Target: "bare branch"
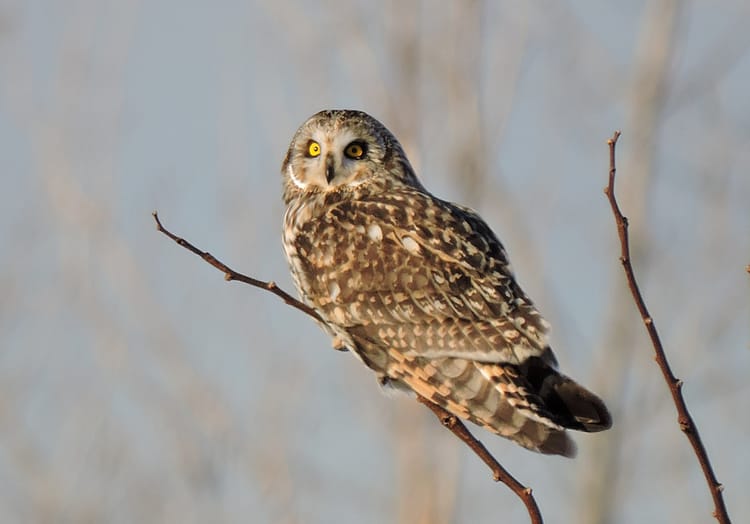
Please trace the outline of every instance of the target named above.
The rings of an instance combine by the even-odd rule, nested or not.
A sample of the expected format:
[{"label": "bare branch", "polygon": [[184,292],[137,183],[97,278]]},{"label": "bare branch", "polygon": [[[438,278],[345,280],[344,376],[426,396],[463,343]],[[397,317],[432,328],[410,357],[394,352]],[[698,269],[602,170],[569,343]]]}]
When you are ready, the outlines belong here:
[{"label": "bare branch", "polygon": [[225,281],[238,281],[269,291],[279,297],[287,304],[305,313],[317,321],[321,321],[319,315],[311,308],[284,291],[280,288],[272,281],[262,281],[237,272],[233,270],[218,260],[208,252],[200,250],[184,239],[175,235],[163,227],[158,217],[158,213],[155,210],[152,214],[156,223],[158,231],[164,234],[181,246],[202,258],[205,261],[225,274]]},{"label": "bare branch", "polygon": [[417,401],[425,405],[440,419],[441,423],[470,448],[492,471],[494,480],[503,482],[521,499],[526,506],[532,524],[542,524],[543,522],[541,514],[530,488],[525,487],[519,482],[496,460],[482,443],[471,434],[462,421],[438,405],[421,396],[417,396]]},{"label": "bare branch", "polygon": [[653,319],[650,314],[637,284],[630,258],[630,251],[628,231],[628,219],[622,214],[615,196],[615,178],[616,170],[615,155],[616,145],[621,133],[616,131],[608,142],[610,157],[610,165],[608,186],[604,190],[610,204],[616,223],[621,249],[620,260],[623,266],[629,288],[654,348],[656,361],[670,390],[678,415],[678,423],[681,430],[687,437],[694,450],[703,472],[715,505],[713,516],[722,524],[730,524],[730,519],[723,498],[723,487],[718,481],[715,475],[706,450],[699,435],[698,429],[689,412],[682,393],[683,381],[675,377],[669,364]]},{"label": "bare branch", "polygon": [[[432,410],[435,415],[440,419],[443,425],[449,429],[461,440],[481,459],[489,466],[493,473],[495,481],[503,481],[523,502],[527,508],[532,524],[542,524],[543,520],[531,490],[520,483],[494,458],[481,442],[472,435],[461,421],[441,407],[418,395],[417,400]],[[273,282],[262,281],[237,272],[233,270],[206,251],[202,251],[186,240],[173,234],[163,226],[156,211],[152,213],[158,230],[182,247],[199,256],[205,261],[225,274],[225,280],[230,281],[235,280],[269,291],[282,299],[287,304],[305,313],[317,321],[322,321],[319,315],[312,309],[282,290]]]}]

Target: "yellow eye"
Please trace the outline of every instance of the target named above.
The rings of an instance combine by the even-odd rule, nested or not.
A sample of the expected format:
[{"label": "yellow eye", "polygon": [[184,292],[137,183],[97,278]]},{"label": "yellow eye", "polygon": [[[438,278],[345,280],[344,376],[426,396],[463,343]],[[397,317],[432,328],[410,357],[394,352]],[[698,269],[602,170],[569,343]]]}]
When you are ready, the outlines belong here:
[{"label": "yellow eye", "polygon": [[352,142],[346,147],[345,152],[346,156],[352,159],[361,159],[365,155],[366,151],[366,147],[364,143],[360,142]]},{"label": "yellow eye", "polygon": [[311,140],[308,145],[308,150],[307,152],[309,157],[316,157],[320,155],[321,153],[321,149],[320,144],[316,142]]}]

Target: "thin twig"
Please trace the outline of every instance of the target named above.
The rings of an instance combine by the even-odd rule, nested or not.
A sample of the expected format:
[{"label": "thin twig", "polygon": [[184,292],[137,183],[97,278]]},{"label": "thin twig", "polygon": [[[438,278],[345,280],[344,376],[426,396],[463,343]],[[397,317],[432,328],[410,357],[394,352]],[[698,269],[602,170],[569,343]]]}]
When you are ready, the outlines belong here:
[{"label": "thin twig", "polygon": [[689,412],[682,393],[683,381],[675,377],[669,364],[654,323],[638,287],[631,262],[628,231],[628,219],[621,212],[615,196],[615,176],[616,172],[615,151],[620,132],[616,131],[608,142],[610,157],[610,165],[608,186],[604,190],[610,204],[615,220],[621,247],[620,259],[626,276],[628,285],[654,348],[655,359],[660,368],[671,393],[678,415],[678,423],[681,430],[687,437],[694,450],[703,472],[715,506],[713,516],[722,524],[729,524],[730,520],[723,498],[723,486],[718,481],[715,475],[706,450],[699,435],[698,429]]},{"label": "thin twig", "polygon": [[543,520],[531,489],[524,486],[519,482],[496,460],[482,443],[471,434],[462,421],[440,406],[421,396],[417,396],[417,401],[425,405],[436,415],[443,425],[468,446],[492,471],[494,480],[503,482],[521,499],[526,506],[532,524],[542,524]]},{"label": "thin twig", "polygon": [[262,281],[237,272],[233,270],[221,262],[208,252],[202,251],[184,239],[175,235],[163,227],[155,210],[152,214],[156,223],[157,230],[170,238],[178,244],[200,257],[205,261],[225,274],[225,281],[238,281],[269,291],[279,297],[287,304],[305,313],[317,321],[322,321],[319,315],[311,308],[293,297],[277,286],[275,282],[271,281]]},{"label": "thin twig", "polygon": [[[449,429],[473,451],[492,470],[495,481],[503,481],[523,502],[527,508],[532,524],[542,524],[542,518],[531,489],[524,486],[511,475],[468,430],[462,422],[441,407],[418,395],[417,400],[432,410],[445,426]],[[237,272],[231,269],[208,252],[202,251],[186,240],[172,233],[163,226],[156,211],[152,213],[158,230],[182,247],[199,256],[205,261],[225,274],[225,280],[242,282],[271,292],[282,299],[287,304],[305,313],[317,321],[322,321],[319,315],[312,309],[282,290],[273,282],[262,281]]]}]

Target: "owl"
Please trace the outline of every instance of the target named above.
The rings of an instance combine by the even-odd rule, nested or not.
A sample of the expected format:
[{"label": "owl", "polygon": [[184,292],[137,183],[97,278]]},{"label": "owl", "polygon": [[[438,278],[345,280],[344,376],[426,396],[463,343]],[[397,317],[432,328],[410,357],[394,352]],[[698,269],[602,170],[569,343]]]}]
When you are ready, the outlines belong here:
[{"label": "owl", "polygon": [[322,327],[333,339],[335,348],[350,351],[375,373],[381,385],[416,393],[453,414],[537,452],[573,457],[577,448],[565,430],[600,431],[612,426],[607,408],[598,397],[561,372],[548,341],[548,325],[516,281],[504,247],[484,220],[473,210],[435,197],[420,183],[399,142],[385,126],[364,112],[349,110],[324,110],[312,116],[296,131],[282,165],[284,214],[283,246],[300,299],[318,313]]}]

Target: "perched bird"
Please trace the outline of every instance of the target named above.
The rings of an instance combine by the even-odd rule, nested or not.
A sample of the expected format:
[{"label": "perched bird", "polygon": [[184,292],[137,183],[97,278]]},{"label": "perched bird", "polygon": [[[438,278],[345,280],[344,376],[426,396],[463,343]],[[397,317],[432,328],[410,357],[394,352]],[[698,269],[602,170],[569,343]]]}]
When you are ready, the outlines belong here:
[{"label": "perched bird", "polygon": [[573,457],[577,448],[565,430],[600,431],[611,427],[611,417],[601,399],[560,372],[547,338],[548,325],[517,283],[503,246],[480,216],[468,208],[439,199],[423,188],[397,139],[378,121],[364,112],[349,110],[324,110],[312,116],[296,131],[282,165],[284,216],[283,245],[300,298],[317,312],[338,349],[348,349],[377,374],[380,384],[415,392],[462,419],[467,419],[526,448],[543,453]]}]

